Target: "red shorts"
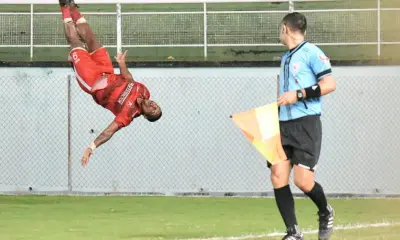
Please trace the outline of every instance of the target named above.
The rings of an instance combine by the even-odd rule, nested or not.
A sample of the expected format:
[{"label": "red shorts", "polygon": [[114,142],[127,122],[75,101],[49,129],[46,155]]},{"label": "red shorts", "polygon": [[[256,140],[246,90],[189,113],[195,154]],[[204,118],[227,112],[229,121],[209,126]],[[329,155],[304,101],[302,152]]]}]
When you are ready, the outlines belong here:
[{"label": "red shorts", "polygon": [[74,68],[78,82],[80,86],[85,92],[90,93],[93,86],[98,79],[104,74],[114,74],[114,69],[111,60],[107,51],[104,47],[100,48],[89,54],[87,50],[83,48],[78,47],[71,50],[70,55],[72,59],[73,68]]}]

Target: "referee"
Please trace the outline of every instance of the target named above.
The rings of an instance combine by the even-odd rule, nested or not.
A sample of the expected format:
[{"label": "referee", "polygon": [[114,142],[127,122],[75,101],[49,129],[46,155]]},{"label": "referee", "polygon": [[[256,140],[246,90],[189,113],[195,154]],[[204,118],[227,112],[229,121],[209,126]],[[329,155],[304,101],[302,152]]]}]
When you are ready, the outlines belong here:
[{"label": "referee", "polygon": [[300,189],[314,202],[318,209],[319,221],[319,231],[318,235],[320,240],[327,240],[333,232],[333,222],[334,212],[332,207],[328,204],[323,189],[320,184],[314,181],[314,171],[318,162],[321,148],[322,130],[320,118],[321,112],[321,96],[331,93],[336,89],[336,83],[333,77],[330,62],[328,58],[321,49],[305,40],[307,21],[304,15],[295,12],[287,15],[283,18],[280,28],[280,41],[289,49],[282,58],[280,76],[280,82],[278,103],[279,107],[280,130],[283,148],[289,160],[272,166],[268,164],[271,170],[271,180],[273,185],[277,205],[286,227],[287,234],[282,240],[304,240],[303,234],[298,227],[293,196],[289,184],[289,178],[292,167],[294,171],[294,183]]}]

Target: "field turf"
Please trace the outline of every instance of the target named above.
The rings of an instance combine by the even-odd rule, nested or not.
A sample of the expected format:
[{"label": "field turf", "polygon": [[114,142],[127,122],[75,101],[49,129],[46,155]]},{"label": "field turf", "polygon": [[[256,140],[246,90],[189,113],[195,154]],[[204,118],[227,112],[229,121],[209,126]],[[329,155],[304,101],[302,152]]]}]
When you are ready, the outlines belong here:
[{"label": "field turf", "polygon": [[[15,240],[126,240],[130,239],[140,240],[181,239],[240,236],[266,234],[273,232],[283,232],[284,228],[273,198],[210,198],[170,197],[80,197],[58,196],[0,196],[0,239]],[[336,211],[335,225],[345,225],[370,224],[382,222],[400,223],[400,199],[330,199]],[[393,226],[345,230],[337,230],[331,240],[348,239],[397,239],[397,235],[400,231],[400,225]],[[317,221],[316,208],[309,199],[296,199],[296,205],[299,223],[303,229],[317,229]],[[306,239],[316,239],[316,234],[308,234]],[[275,237],[262,237],[261,239],[280,239]]]}]

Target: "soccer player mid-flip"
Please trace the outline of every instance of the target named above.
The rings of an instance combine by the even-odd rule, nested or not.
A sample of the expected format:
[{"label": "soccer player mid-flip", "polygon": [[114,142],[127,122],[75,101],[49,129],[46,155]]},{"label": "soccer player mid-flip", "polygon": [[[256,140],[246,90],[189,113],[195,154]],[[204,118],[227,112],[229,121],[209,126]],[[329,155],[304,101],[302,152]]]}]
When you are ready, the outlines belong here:
[{"label": "soccer player mid-flip", "polygon": [[[120,74],[115,74],[112,63],[107,51],[96,39],[94,34],[85,19],[79,11],[77,6],[73,0],[59,0],[63,19],[65,36],[70,46],[71,50],[68,59],[71,63],[74,69],[78,83],[82,90],[91,95],[96,103],[109,110],[115,115],[115,119],[91,144],[84,152],[81,162],[84,167],[87,164],[94,149],[108,141],[118,130],[129,125],[133,119],[143,115],[149,122],[154,122],[161,118],[162,113],[158,104],[153,101],[149,100],[150,94],[147,88],[142,84],[135,81],[126,66],[125,59],[127,52],[117,54],[115,58],[120,68]],[[82,40],[86,45],[88,49],[85,49]]]}]

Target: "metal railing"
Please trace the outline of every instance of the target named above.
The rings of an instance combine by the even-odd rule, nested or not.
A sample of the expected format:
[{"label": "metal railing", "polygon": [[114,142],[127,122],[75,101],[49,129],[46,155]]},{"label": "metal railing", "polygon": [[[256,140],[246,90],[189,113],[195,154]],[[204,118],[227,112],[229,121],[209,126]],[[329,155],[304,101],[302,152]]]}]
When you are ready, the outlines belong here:
[{"label": "metal railing", "polygon": [[[253,11],[209,11],[207,2],[203,2],[203,11],[164,12],[160,11],[150,12],[123,12],[121,3],[116,4],[116,12],[84,12],[102,44],[108,47],[113,47],[120,51],[124,48],[145,48],[160,47],[164,48],[177,47],[190,47],[203,48],[204,59],[208,57],[210,47],[225,47],[282,46],[279,42],[279,24],[283,16],[291,11],[295,11],[294,1],[290,1],[288,10],[265,11],[261,10]],[[298,10],[307,15],[309,23],[308,39],[320,46],[369,45],[376,46],[376,55],[380,57],[382,45],[400,45],[400,31],[389,26],[400,24],[400,8],[381,8],[380,0],[377,0],[377,7],[364,9],[338,9]],[[30,12],[17,12],[0,13],[0,25],[2,29],[0,33],[0,48],[29,48],[29,56],[32,61],[34,57],[34,48],[63,48],[67,47],[62,30],[62,22],[58,12],[34,12],[34,4],[31,4]]]}]

